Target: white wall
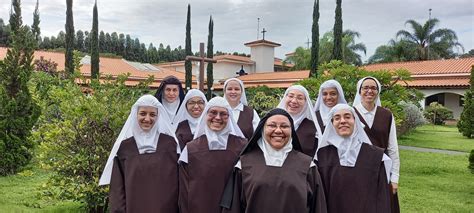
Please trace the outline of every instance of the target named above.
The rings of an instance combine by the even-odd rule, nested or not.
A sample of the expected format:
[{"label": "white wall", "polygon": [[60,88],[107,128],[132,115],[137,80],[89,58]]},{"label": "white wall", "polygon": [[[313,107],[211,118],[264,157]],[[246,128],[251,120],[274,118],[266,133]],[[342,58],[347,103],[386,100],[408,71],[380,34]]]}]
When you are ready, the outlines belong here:
[{"label": "white wall", "polygon": [[256,65],[255,69],[256,73],[271,72],[275,71],[274,70],[274,47],[267,46],[263,45],[257,45],[259,46],[255,46],[251,47],[251,60],[255,61]]}]

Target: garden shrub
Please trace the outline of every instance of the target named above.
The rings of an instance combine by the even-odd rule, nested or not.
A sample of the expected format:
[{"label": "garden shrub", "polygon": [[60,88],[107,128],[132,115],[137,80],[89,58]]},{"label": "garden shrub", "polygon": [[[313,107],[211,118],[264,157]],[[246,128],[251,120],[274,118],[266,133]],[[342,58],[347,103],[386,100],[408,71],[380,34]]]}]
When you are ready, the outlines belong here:
[{"label": "garden shrub", "polygon": [[470,172],[474,174],[474,149],[472,150],[471,150],[469,158],[469,164],[468,168],[472,171]]},{"label": "garden shrub", "polygon": [[427,123],[426,119],[424,117],[422,112],[419,107],[412,103],[400,102],[402,103],[400,103],[404,111],[405,117],[401,124],[397,130],[397,133],[401,135],[410,131],[423,124]]},{"label": "garden shrub", "polygon": [[460,132],[465,136],[469,138],[474,138],[474,84],[474,66],[471,67],[470,82],[470,89],[465,93],[464,98],[464,102],[463,111],[461,114],[459,121],[457,125],[459,132]]},{"label": "garden shrub", "polygon": [[429,106],[425,108],[424,114],[425,118],[431,122],[432,124],[439,125],[444,125],[446,120],[451,119],[453,119],[453,115],[452,111],[437,102],[432,102]]}]

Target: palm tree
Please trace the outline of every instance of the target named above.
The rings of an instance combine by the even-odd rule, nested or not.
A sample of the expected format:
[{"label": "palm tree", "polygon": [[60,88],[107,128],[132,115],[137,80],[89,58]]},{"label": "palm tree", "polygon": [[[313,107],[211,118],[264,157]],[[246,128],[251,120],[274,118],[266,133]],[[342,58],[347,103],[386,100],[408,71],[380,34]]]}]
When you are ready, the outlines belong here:
[{"label": "palm tree", "polygon": [[417,59],[415,52],[416,52],[416,48],[408,42],[404,40],[397,40],[391,39],[387,45],[378,46],[373,56],[372,54],[368,61],[369,64],[376,63],[392,62],[407,61],[411,61]]},{"label": "palm tree", "polygon": [[[358,65],[362,65],[362,60],[361,55],[357,52],[362,52],[366,55],[366,48],[365,44],[361,43],[356,43],[355,39],[361,37],[360,33],[355,31],[350,30],[346,30],[341,34],[343,35],[342,44],[342,49],[343,61],[348,64]],[[320,41],[320,59],[321,63],[325,62],[329,62],[331,59],[331,55],[333,47],[333,41],[334,37],[332,31],[331,31],[324,34]]]},{"label": "palm tree", "polygon": [[404,23],[409,25],[413,31],[413,34],[405,30],[401,30],[397,32],[396,37],[408,42],[412,47],[415,47],[418,60],[425,60],[443,58],[451,58],[457,55],[454,51],[454,49],[459,47],[464,51],[463,47],[458,41],[456,33],[453,30],[445,28],[435,30],[436,25],[440,22],[435,18],[433,19],[429,19],[423,26],[419,23],[413,20],[409,20]]}]

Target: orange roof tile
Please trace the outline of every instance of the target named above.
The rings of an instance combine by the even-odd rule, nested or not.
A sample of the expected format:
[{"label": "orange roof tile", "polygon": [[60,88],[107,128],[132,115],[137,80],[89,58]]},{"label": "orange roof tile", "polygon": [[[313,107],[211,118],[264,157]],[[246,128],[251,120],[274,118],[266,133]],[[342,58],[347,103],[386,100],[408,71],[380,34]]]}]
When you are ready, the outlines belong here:
[{"label": "orange roof tile", "polygon": [[[130,73],[129,80],[125,83],[128,85],[133,85],[138,84],[139,81],[147,79],[150,76],[154,76],[154,82],[149,86],[153,88],[158,87],[162,79],[167,76],[172,75],[176,77],[184,83],[185,77],[184,73],[166,69],[162,68],[158,71],[149,71],[139,70],[135,68],[129,64],[123,59],[119,58],[109,58],[101,57],[99,62],[101,76],[111,75],[112,77],[116,77],[121,74]],[[34,56],[35,59],[39,59],[42,57],[46,60],[50,60],[56,62],[58,65],[57,70],[64,70],[65,66],[65,58],[64,53],[58,52],[39,51],[35,51]],[[90,76],[91,64],[82,64],[80,71],[84,76],[88,77]],[[7,48],[0,47],[0,59],[4,59],[7,53]],[[196,85],[196,79],[193,75],[193,84]]]},{"label": "orange roof tile", "polygon": [[398,82],[399,84],[410,87],[421,88],[445,87],[452,88],[464,88],[469,87],[469,76],[465,77],[452,77],[448,78],[446,77],[441,79],[436,77],[419,78],[415,78],[411,81],[402,82]]},{"label": "orange roof tile", "polygon": [[465,73],[470,73],[471,68],[474,64],[474,56],[469,58],[452,59],[440,60],[418,61],[408,62],[383,63],[379,64],[373,64],[364,66],[362,67],[369,71],[384,70],[393,70],[403,68],[408,70],[412,75],[433,74],[442,74]]},{"label": "orange roof tile", "polygon": [[[301,71],[294,71],[276,72],[260,73],[250,74],[237,77],[243,81],[245,88],[252,87],[261,86],[265,85],[271,88],[286,88],[301,80],[305,79],[309,77],[309,70],[305,70]],[[224,81],[220,82],[220,83],[213,86],[215,90],[222,90]]]}]

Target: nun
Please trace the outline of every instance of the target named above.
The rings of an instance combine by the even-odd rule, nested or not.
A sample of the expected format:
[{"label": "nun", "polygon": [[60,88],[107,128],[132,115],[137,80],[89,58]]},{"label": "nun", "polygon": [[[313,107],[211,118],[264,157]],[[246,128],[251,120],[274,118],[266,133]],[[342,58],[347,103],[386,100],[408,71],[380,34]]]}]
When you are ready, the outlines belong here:
[{"label": "nun", "polygon": [[371,145],[371,141],[363,129],[363,126],[353,108],[346,104],[338,104],[331,109],[328,116],[328,124],[324,133],[321,138],[317,153],[315,157],[321,177],[325,192],[328,212],[338,212],[343,213],[347,212],[366,213],[390,212],[389,172],[391,165],[391,161],[381,148]]},{"label": "nun", "polygon": [[202,113],[207,102],[205,95],[200,90],[196,89],[190,89],[187,93],[183,101],[183,106],[179,109],[174,123],[176,127],[176,131],[175,132],[181,149],[183,149],[187,142],[193,140],[194,134],[200,117]]},{"label": "nun", "polygon": [[272,110],[262,118],[251,140],[241,154],[227,185],[221,201],[224,213],[268,212],[277,213],[313,213],[326,212],[326,202],[322,182],[313,158],[301,153],[301,149],[291,116],[285,110],[277,108]]},{"label": "nun", "polygon": [[343,105],[347,103],[345,99],[344,94],[342,87],[338,81],[330,79],[326,81],[321,84],[316,102],[314,106],[315,114],[323,135],[327,123],[325,123],[327,119],[329,111],[337,104],[343,103]]},{"label": "nun", "polygon": [[358,81],[357,86],[357,91],[353,105],[358,116],[361,121],[365,126],[364,129],[371,141],[373,145],[377,146],[383,149],[386,154],[390,157],[393,163],[391,171],[390,185],[393,196],[391,197],[392,201],[392,212],[400,212],[398,200],[398,186],[400,163],[395,120],[393,114],[387,109],[381,107],[380,94],[382,88],[380,83],[376,78],[368,76]]},{"label": "nun", "polygon": [[178,160],[179,146],[169,124],[170,123],[165,109],[153,95],[144,95],[138,99],[132,107],[130,114],[117,139],[113,147],[101,177],[99,181],[99,185],[106,185],[110,184],[109,196],[110,212],[178,212],[178,166],[176,162]]},{"label": "nun", "polygon": [[185,94],[183,89],[182,84],[179,79],[174,76],[166,76],[162,81],[155,95],[155,96],[164,107],[170,119],[171,123],[174,123],[175,116],[183,101]]},{"label": "nun", "polygon": [[278,106],[278,108],[285,109],[290,115],[292,117],[297,136],[298,136],[300,145],[303,153],[313,158],[318,145],[318,135],[321,134],[320,125],[319,125],[313,110],[308,91],[304,87],[300,85],[293,85],[288,88],[285,93]]},{"label": "nun", "polygon": [[227,181],[231,173],[241,151],[247,143],[247,141],[238,127],[232,115],[232,109],[226,100],[221,97],[215,97],[210,100],[206,106],[198,124],[194,136],[194,140],[187,143],[180,156],[179,161],[179,207],[181,213],[218,213],[221,209],[219,203]]},{"label": "nun", "polygon": [[230,78],[225,81],[224,86],[224,96],[230,105],[232,109],[234,119],[243,133],[246,139],[250,140],[251,137],[260,120],[259,116],[256,111],[251,108],[248,104],[243,83],[240,79],[236,78]]}]

